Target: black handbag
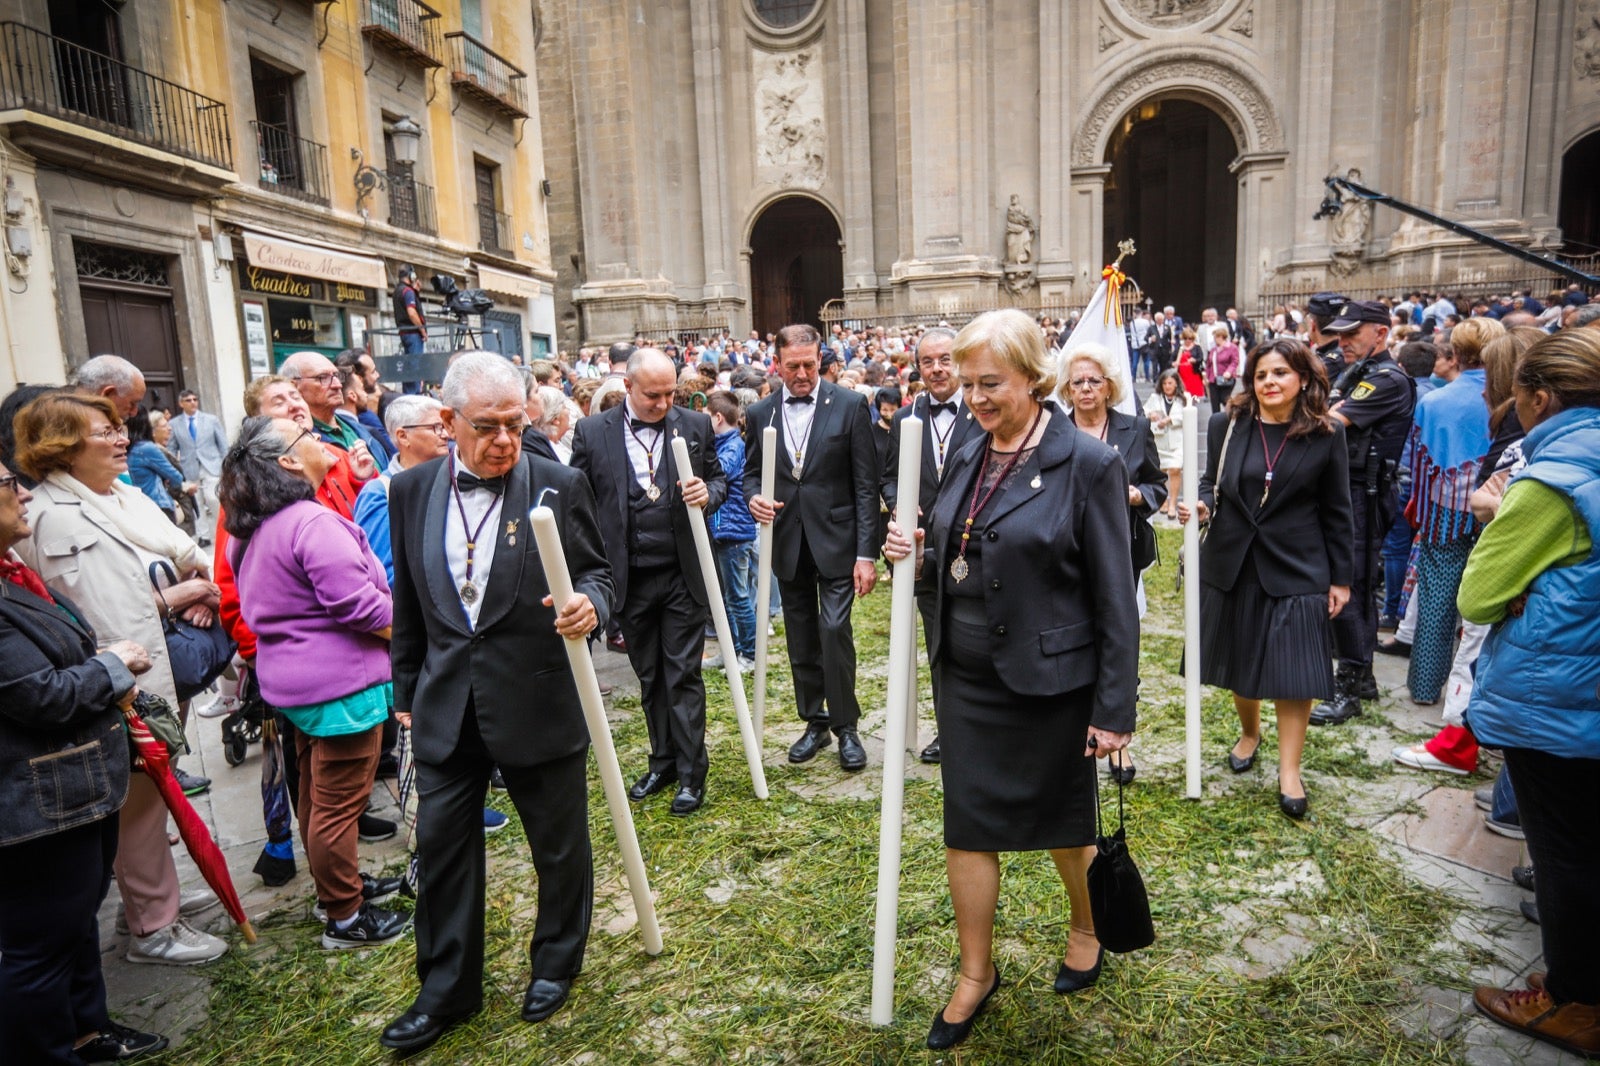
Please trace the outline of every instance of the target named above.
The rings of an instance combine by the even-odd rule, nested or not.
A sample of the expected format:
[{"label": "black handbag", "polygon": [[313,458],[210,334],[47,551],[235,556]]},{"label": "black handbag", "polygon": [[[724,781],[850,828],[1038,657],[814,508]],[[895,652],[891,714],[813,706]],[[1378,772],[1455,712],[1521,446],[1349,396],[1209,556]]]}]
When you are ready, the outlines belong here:
[{"label": "black handbag", "polygon": [[1152,945],[1155,937],[1148,897],[1141,875],[1127,847],[1123,810],[1122,783],[1118,781],[1118,826],[1111,836],[1105,836],[1100,817],[1099,774],[1095,771],[1095,797],[1097,816],[1097,852],[1087,872],[1091,911],[1098,940],[1105,950],[1118,953],[1130,952]]},{"label": "black handbag", "polygon": [[1149,521],[1142,517],[1136,512],[1132,512],[1131,523],[1132,558],[1134,572],[1136,578],[1146,569],[1156,562],[1159,557],[1157,540],[1155,532]]},{"label": "black handbag", "polygon": [[[218,620],[211,627],[200,627],[184,620],[168,608],[164,628],[168,657],[178,700],[187,700],[206,690],[225,669],[236,651],[236,646]],[[158,570],[164,572],[170,585],[177,583],[177,575],[169,564],[159,560],[150,564],[149,573],[152,586],[167,607]]]}]

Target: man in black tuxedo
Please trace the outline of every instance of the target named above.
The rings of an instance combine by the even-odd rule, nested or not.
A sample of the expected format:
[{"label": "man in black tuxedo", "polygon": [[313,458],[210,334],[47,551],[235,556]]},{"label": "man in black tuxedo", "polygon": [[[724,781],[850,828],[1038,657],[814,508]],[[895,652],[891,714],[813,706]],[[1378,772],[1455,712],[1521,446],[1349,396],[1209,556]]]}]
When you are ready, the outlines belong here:
[{"label": "man in black tuxedo", "polygon": [[[948,327],[932,327],[922,335],[915,352],[917,369],[926,389],[908,406],[896,413],[890,432],[890,445],[883,474],[882,495],[892,512],[897,503],[901,423],[912,413],[924,423],[919,494],[918,528],[925,528],[926,517],[931,514],[947,465],[967,441],[983,433],[962,398],[951,355],[956,332]],[[930,577],[917,585],[917,601],[926,634],[933,629],[934,594]],[[924,763],[937,764],[942,756],[937,734],[919,755]]]},{"label": "man in black tuxedo", "polygon": [[[812,326],[788,325],[777,333],[774,368],[784,388],[751,405],[746,412],[747,461],[743,485],[753,518],[774,526],[774,569],[778,579],[798,711],[807,729],[788,751],[791,763],[807,762],[831,742],[830,730],[840,738],[840,767],[851,772],[865,768],[867,758],[856,731],[860,713],[855,691],[855,653],[851,623],[852,594],[865,597],[875,585],[876,534],[881,474],[865,396],[819,379],[821,336]],[[760,496],[763,430],[771,425],[778,430],[775,500]]]},{"label": "man in black tuxedo", "polygon": [[[708,605],[703,577],[689,527],[688,506],[713,511],[726,499],[727,485],[717,455],[709,416],[672,405],[677,378],[671,358],[655,348],[639,348],[627,359],[625,402],[577,423],[571,465],[590,481],[601,516],[605,550],[615,578],[617,612],[630,661],[638,677],[651,745],[649,768],[631,787],[629,797],[637,802],[669,787],[678,788],[669,811],[680,816],[696,811],[703,803],[708,759],[705,744],[706,695],[701,673]],[[678,481],[671,440],[682,437],[687,443],[695,476]]]},{"label": "man in black tuxedo", "polygon": [[[521,377],[508,361],[492,353],[473,353],[458,358],[445,377],[440,416],[457,442],[453,453],[405,470],[394,478],[389,491],[394,572],[393,678],[396,715],[412,728],[417,769],[420,882],[416,911],[417,969],[422,986],[412,1007],[383,1031],[380,1043],[407,1054],[425,1047],[482,1006],[485,864],[482,809],[492,768],[498,764],[523,823],[538,876],[538,912],[530,949],[532,976],[521,1007],[524,1020],[540,1022],[561,1007],[582,964],[592,906],[592,865],[587,823],[586,761],[589,738],[562,638],[582,638],[606,620],[613,590],[592,495],[583,476],[554,462],[520,454],[525,395]],[[557,614],[552,607],[528,512],[539,501],[554,509],[576,595]]]}]

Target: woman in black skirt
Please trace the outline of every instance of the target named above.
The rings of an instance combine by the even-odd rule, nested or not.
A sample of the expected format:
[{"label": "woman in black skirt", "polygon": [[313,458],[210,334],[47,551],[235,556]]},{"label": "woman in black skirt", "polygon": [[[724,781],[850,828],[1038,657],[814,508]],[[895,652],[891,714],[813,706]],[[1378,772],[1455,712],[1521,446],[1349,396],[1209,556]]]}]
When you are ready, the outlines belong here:
[{"label": "woman in black skirt", "polygon": [[[1243,374],[1250,388],[1234,398],[1226,410],[1213,415],[1208,429],[1207,469],[1199,484],[1198,519],[1212,523],[1201,553],[1201,680],[1232,691],[1243,734],[1228,755],[1229,768],[1240,774],[1252,768],[1260,741],[1261,700],[1274,700],[1279,734],[1279,805],[1289,818],[1303,818],[1308,806],[1300,766],[1311,706],[1333,692],[1328,623],[1347,603],[1353,567],[1347,451],[1343,427],[1328,415],[1326,373],[1304,342],[1282,337],[1251,352]],[[1180,522],[1190,520],[1190,509],[1179,503]]]},{"label": "woman in black skirt", "polygon": [[[960,1044],[1001,979],[992,961],[993,922],[999,898],[999,851],[1049,850],[1070,903],[1071,929],[1054,987],[1065,994],[1094,984],[1103,953],[1095,936],[1086,877],[1095,839],[1095,757],[1125,748],[1134,730],[1138,655],[1138,619],[1128,533],[1128,476],[1116,451],[1076,430],[1062,412],[1044,405],[1056,382],[1039,327],[1023,312],[1010,310],[982,314],[957,335],[952,352],[966,401],[986,436],[970,440],[950,461],[927,523],[928,545],[917,557],[917,572],[933,576],[935,607],[927,645],[938,683],[948,875],[961,953],[959,983],[929,1032],[930,1049]],[[891,522],[884,552],[892,561],[913,553],[913,543]]]}]

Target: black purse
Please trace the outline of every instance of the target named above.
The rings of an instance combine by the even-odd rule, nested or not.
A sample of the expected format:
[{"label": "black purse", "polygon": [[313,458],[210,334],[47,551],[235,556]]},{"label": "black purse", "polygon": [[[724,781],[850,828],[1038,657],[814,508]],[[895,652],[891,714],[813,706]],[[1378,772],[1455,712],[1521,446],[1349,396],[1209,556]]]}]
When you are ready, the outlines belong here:
[{"label": "black purse", "polygon": [[1095,769],[1095,797],[1097,816],[1097,853],[1087,873],[1091,912],[1097,937],[1103,949],[1118,953],[1130,952],[1149,946],[1155,938],[1148,896],[1140,873],[1127,847],[1123,808],[1122,783],[1118,781],[1118,825],[1113,835],[1105,836],[1100,817],[1099,774]]},{"label": "black purse", "polygon": [[170,666],[178,700],[187,700],[206,690],[225,669],[236,651],[236,646],[218,620],[209,628],[197,626],[184,620],[167,607],[158,570],[164,572],[170,585],[177,583],[177,575],[169,564],[159,560],[150,564],[149,574],[152,585],[166,609],[164,631]]}]

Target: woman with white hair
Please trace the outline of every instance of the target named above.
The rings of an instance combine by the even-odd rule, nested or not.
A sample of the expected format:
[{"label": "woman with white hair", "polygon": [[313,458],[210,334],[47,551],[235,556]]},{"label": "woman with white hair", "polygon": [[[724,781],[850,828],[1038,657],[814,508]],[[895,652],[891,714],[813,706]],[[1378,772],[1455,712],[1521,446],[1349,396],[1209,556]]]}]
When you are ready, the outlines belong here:
[{"label": "woman with white hair", "polygon": [[[1119,372],[1111,352],[1101,345],[1084,342],[1063,353],[1056,397],[1078,431],[1114,448],[1122,458],[1127,471],[1131,555],[1136,576],[1155,560],[1155,536],[1149,520],[1168,498],[1168,485],[1160,464],[1156,443],[1146,416],[1116,410],[1130,384]],[[1131,783],[1137,771],[1126,749],[1108,756],[1107,768],[1120,784]],[[1144,615],[1145,603],[1141,576],[1137,599],[1140,617]]]},{"label": "woman with white hair", "polygon": [[574,406],[561,389],[551,386],[542,386],[537,390],[543,413],[533,428],[548,438],[562,464],[570,463],[571,449],[569,434],[574,422],[572,411]]}]

